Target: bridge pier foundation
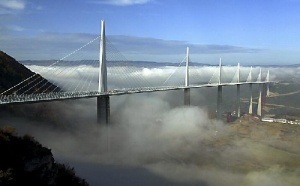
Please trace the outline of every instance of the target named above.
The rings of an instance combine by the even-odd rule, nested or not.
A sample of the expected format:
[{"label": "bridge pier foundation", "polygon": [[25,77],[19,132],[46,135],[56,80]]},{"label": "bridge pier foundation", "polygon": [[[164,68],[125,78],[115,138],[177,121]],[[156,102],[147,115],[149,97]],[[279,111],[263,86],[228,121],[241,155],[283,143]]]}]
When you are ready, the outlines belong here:
[{"label": "bridge pier foundation", "polygon": [[109,96],[100,96],[98,97],[97,98],[97,123],[100,124],[104,125],[108,125],[110,121],[110,101]]},{"label": "bridge pier foundation", "polygon": [[259,88],[259,95],[257,109],[257,114],[258,116],[262,116],[262,87],[263,87],[260,83]]},{"label": "bridge pier foundation", "polygon": [[250,84],[250,99],[249,103],[250,101],[249,106],[249,115],[252,115],[253,113],[253,107],[252,106],[253,102],[253,98],[251,97],[253,97],[252,84]]},{"label": "bridge pier foundation", "polygon": [[191,89],[187,88],[185,89],[184,90],[184,105],[189,106],[190,104],[190,90]]},{"label": "bridge pier foundation", "polygon": [[222,111],[223,113],[222,108],[222,86],[218,86],[217,101],[217,118],[220,119],[222,118]]},{"label": "bridge pier foundation", "polygon": [[240,118],[240,84],[238,84],[237,87],[237,117]]}]

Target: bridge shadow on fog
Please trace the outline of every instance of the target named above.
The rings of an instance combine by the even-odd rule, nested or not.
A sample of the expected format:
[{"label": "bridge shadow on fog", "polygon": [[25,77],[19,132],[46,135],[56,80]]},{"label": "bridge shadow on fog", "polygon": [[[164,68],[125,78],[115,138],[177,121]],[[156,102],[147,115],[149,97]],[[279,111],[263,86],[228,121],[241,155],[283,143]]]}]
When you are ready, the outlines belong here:
[{"label": "bridge shadow on fog", "polygon": [[177,182],[169,180],[161,176],[156,174],[149,171],[145,168],[140,167],[136,167],[121,165],[110,165],[96,164],[81,162],[71,162],[69,159],[68,162],[76,169],[76,174],[83,178],[87,180],[88,183],[92,186],[99,186],[103,185],[112,186],[134,186],[132,185],[141,186],[207,186],[208,184],[202,181],[181,182]]}]

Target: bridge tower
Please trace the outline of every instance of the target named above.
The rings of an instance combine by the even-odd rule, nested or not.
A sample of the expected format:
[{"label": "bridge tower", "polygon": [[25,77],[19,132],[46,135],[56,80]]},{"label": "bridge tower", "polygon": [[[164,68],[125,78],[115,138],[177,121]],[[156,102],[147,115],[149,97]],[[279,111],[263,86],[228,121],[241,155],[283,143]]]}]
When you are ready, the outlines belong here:
[{"label": "bridge tower", "polygon": [[[185,87],[188,87],[189,85],[189,47],[187,47],[186,60],[186,66],[185,81]],[[190,105],[190,88],[185,88],[184,91],[184,105]]]},{"label": "bridge tower", "polygon": [[221,79],[222,75],[221,77],[222,73],[221,75],[222,67],[222,60],[220,57],[219,66],[219,77],[218,86],[217,101],[217,118],[220,119],[221,119],[222,115],[222,90]]},{"label": "bridge tower", "polygon": [[249,75],[249,79],[250,85],[249,83],[250,93],[250,99],[249,104],[250,102],[249,107],[249,114],[252,115],[253,113],[253,106],[252,108],[253,101],[253,97],[252,82],[252,66],[251,66]]},{"label": "bridge tower", "polygon": [[[100,45],[99,64],[99,84],[98,91],[105,94],[107,91],[107,76],[106,57],[106,47],[105,28],[105,21],[101,19],[101,28]],[[110,119],[110,108],[109,97],[110,96],[106,95],[105,96],[101,96],[97,97],[97,122],[100,124],[108,124]]]},{"label": "bridge tower", "polygon": [[269,84],[270,80],[270,75],[269,70],[268,70],[266,78],[266,82],[267,90],[266,96],[269,97],[270,95],[270,82]]},{"label": "bridge tower", "polygon": [[239,85],[240,81],[240,65],[238,62],[237,71],[237,84],[238,82],[237,87],[237,116],[239,119],[240,115],[240,83]]},{"label": "bridge tower", "polygon": [[[258,116],[262,116],[262,86],[263,88],[262,84],[259,84],[259,95],[257,109],[257,114]],[[256,81],[261,82],[261,77],[262,73],[261,72],[261,67],[260,70],[258,78],[258,80]]]}]

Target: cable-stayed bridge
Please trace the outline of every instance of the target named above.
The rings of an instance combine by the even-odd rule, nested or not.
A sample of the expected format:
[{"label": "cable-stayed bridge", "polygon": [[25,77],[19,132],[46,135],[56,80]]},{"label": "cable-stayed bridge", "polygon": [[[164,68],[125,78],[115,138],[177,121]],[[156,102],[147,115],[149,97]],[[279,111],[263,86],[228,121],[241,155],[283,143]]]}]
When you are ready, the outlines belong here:
[{"label": "cable-stayed bridge", "polygon": [[[184,89],[184,104],[190,105],[190,88],[214,87],[218,88],[217,110],[219,115],[221,114],[222,90],[222,86],[237,86],[237,100],[239,106],[240,94],[240,86],[248,83],[252,94],[252,84],[266,84],[268,88],[270,82],[269,75],[269,70],[266,74],[264,79],[261,69],[254,69],[251,67],[242,67],[238,64],[236,67],[228,66],[222,66],[221,58],[218,66],[211,67],[192,64],[189,54],[189,48],[187,48],[186,55],[182,61],[176,66],[159,68],[155,67],[143,68],[139,67],[126,59],[105,36],[105,25],[103,20],[102,23],[101,35],[95,38],[81,47],[59,60],[47,65],[41,66],[30,65],[29,68],[36,72],[35,74],[10,88],[0,93],[0,104],[20,104],[72,99],[80,99],[97,97],[98,117],[99,122],[109,123],[109,96],[150,92],[175,90]],[[95,53],[99,54],[99,60],[78,60],[79,56],[81,59],[88,58],[89,50],[95,50]],[[261,115],[261,90],[260,92],[260,105],[258,109],[258,115]],[[252,113],[252,95],[250,101],[249,113]],[[238,116],[241,113],[238,107]],[[53,84],[48,83],[47,78]]]}]

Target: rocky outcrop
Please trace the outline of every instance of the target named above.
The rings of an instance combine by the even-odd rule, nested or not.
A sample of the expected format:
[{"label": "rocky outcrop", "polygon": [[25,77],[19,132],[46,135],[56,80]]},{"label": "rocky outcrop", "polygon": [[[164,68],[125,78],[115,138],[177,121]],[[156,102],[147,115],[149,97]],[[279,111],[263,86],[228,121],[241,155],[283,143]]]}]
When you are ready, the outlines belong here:
[{"label": "rocky outcrop", "polygon": [[56,186],[62,185],[87,186],[88,184],[86,181],[76,176],[74,169],[67,166],[63,164],[59,164],[55,162],[52,154],[50,149],[44,147],[31,137],[32,136],[27,135],[20,137],[16,136],[15,132],[13,128],[2,128],[0,131],[0,147],[1,151],[0,156],[0,186],[23,185]]}]

